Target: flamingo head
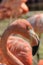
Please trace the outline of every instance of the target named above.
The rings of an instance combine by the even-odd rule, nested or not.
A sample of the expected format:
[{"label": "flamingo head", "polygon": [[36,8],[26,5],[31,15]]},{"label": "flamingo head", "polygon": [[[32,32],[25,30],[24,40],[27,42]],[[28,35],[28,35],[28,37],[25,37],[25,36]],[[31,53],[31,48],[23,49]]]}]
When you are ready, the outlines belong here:
[{"label": "flamingo head", "polygon": [[33,28],[29,22],[27,20],[23,19],[19,19],[17,20],[10,25],[18,25],[15,27],[19,28],[18,33],[20,29],[20,31],[24,34],[23,35],[29,39],[29,38],[33,40],[35,42],[30,45],[34,46],[38,45],[39,41],[39,37],[38,36],[33,29]]}]

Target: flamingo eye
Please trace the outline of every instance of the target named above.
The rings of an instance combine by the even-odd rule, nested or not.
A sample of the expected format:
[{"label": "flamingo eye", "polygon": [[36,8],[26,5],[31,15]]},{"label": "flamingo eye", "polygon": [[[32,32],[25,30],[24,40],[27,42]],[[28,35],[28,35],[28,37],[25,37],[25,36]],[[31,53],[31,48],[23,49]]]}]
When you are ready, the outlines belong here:
[{"label": "flamingo eye", "polygon": [[30,27],[28,26],[27,25],[26,30],[30,30]]}]

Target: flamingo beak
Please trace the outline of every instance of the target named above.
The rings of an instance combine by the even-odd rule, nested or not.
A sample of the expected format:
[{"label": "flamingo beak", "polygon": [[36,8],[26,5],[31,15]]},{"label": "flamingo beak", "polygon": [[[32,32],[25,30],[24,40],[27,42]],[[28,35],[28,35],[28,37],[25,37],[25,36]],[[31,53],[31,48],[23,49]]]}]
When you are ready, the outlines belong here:
[{"label": "flamingo beak", "polygon": [[[38,50],[39,48],[40,41],[38,35],[33,31],[35,30],[31,29],[29,31],[31,37],[34,39],[32,45],[32,55],[34,56]],[[34,41],[35,41],[35,42],[34,43]]]}]

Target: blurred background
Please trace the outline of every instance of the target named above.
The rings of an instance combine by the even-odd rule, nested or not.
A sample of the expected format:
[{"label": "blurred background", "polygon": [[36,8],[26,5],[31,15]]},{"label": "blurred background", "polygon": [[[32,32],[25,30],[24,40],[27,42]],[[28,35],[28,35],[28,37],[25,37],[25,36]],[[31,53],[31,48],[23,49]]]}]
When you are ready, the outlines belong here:
[{"label": "blurred background", "polygon": [[39,10],[43,10],[43,0],[28,0],[26,4],[28,5],[30,10],[35,11]]}]

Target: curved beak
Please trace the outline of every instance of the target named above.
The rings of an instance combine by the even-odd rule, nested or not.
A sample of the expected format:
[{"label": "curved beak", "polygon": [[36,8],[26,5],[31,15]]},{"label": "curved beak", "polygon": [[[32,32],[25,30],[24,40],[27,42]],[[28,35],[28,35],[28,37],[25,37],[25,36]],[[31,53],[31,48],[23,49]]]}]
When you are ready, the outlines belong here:
[{"label": "curved beak", "polygon": [[31,29],[29,31],[30,36],[34,39],[32,45],[33,46],[34,46],[38,45],[39,41],[40,41],[38,35],[33,31],[35,30]]}]

